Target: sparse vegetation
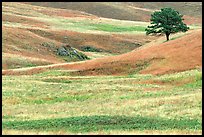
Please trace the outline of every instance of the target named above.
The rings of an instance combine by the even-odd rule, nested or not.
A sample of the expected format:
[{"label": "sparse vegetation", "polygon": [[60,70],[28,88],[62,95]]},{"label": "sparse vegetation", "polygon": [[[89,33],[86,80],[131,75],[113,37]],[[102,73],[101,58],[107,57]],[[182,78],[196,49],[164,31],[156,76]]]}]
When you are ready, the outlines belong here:
[{"label": "sparse vegetation", "polygon": [[[41,6],[34,6],[30,3],[12,3],[2,2],[2,9],[2,121],[2,134],[56,134],[60,135],[71,134],[202,134],[202,61],[201,57],[202,41],[200,12],[196,17],[194,11],[198,12],[202,8],[202,4],[182,3],[176,4],[170,3],[166,4],[181,10],[184,15],[185,20],[191,30],[187,34],[181,33],[174,34],[170,41],[165,43],[163,37],[149,36],[145,36],[145,29],[150,23],[144,21],[148,21],[151,13],[155,11],[161,4],[146,3],[144,6],[142,3],[68,3],[40,3]],[[77,8],[77,11],[64,9],[59,9],[63,7]],[[196,7],[185,11],[189,7]],[[153,14],[158,19],[156,15],[157,11]],[[173,20],[177,16],[172,16]],[[53,6],[58,8],[50,8]]]},{"label": "sparse vegetation", "polygon": [[25,67],[32,67],[42,65],[48,65],[52,63],[44,61],[39,60],[35,60],[33,59],[34,60],[29,60],[29,58],[17,56],[13,57],[9,57],[5,56],[4,57],[2,60],[2,62],[7,68],[8,69],[20,68]]},{"label": "sparse vegetation", "polygon": [[[61,72],[58,70],[51,71],[31,76],[3,76],[3,107],[3,130],[26,130],[35,132],[38,131],[54,132],[61,131],[74,134],[79,133],[90,133],[102,131],[104,134],[111,133],[118,130],[125,131],[142,131],[147,130],[170,131],[178,130],[178,133],[185,129],[194,132],[201,132],[202,128],[202,112],[201,108],[202,81],[199,77],[203,74],[198,70],[193,70],[180,73],[158,76],[135,74],[128,76],[71,76],[67,73]],[[154,80],[161,81],[168,81],[173,78],[177,79],[181,78],[186,79],[191,79],[193,80],[179,87],[174,84],[170,85],[154,83]],[[193,84],[194,77],[201,84]],[[152,80],[152,83],[145,83]],[[13,86],[10,86],[11,81]],[[21,112],[21,110],[26,110]]]}]

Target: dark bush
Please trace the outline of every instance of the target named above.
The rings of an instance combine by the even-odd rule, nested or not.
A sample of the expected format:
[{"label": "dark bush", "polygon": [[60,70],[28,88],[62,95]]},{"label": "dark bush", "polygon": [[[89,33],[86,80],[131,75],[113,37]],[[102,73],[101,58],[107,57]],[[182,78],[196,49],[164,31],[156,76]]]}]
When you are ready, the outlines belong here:
[{"label": "dark bush", "polygon": [[103,52],[101,51],[103,50],[99,49],[89,46],[84,46],[80,48],[82,49],[80,50],[87,52]]}]

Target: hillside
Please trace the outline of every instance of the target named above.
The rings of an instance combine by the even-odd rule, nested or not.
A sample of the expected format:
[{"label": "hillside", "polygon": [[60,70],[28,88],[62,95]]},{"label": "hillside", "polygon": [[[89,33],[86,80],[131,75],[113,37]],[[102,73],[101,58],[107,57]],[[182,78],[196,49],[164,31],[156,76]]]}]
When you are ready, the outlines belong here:
[{"label": "hillside", "polygon": [[185,20],[189,20],[185,23],[192,24],[201,24],[202,20],[201,18],[202,16],[202,3],[200,2],[148,2],[42,2],[33,2],[28,4],[38,5],[41,6],[58,8],[75,10],[79,11],[83,11],[83,12],[101,17],[117,19],[123,20],[142,21],[149,21],[151,15],[153,11],[161,9],[163,7],[169,7],[174,8],[174,9],[179,11],[180,13],[184,15]]},{"label": "hillside", "polygon": [[[107,59],[103,59],[92,61],[87,62],[83,64],[78,64],[79,66],[75,68],[81,70],[77,73],[82,74],[87,74],[92,75],[99,74],[124,74],[135,73],[140,72],[138,73],[153,74],[158,74],[173,73],[187,70],[202,67],[202,32],[200,29],[189,34],[171,41],[160,44],[156,44],[152,46],[141,48],[132,52],[117,56],[112,57]],[[66,67],[69,68],[69,65]]]},{"label": "hillside", "polygon": [[[128,52],[156,38],[151,36],[147,37],[144,34],[145,23],[141,24],[142,23],[124,21],[118,24],[119,20],[104,19],[78,11],[51,8],[47,8],[20,3],[3,3],[2,12],[2,25],[3,35],[2,39],[3,59],[3,69],[7,69],[45,65],[56,63],[61,63],[75,61],[79,61],[68,58],[56,56],[55,50],[63,45],[69,45],[84,54],[85,54],[91,58],[95,58],[102,57],[106,55],[114,55]],[[82,51],[84,47],[88,47],[102,52],[90,52]]]},{"label": "hillside", "polygon": [[173,73],[177,72],[184,71],[196,68],[202,68],[202,30],[194,30],[179,38],[165,42],[163,38],[160,40],[160,44],[156,44],[149,43],[146,47],[145,45],[137,50],[124,54],[116,56],[104,57],[105,58],[96,59],[88,61],[76,63],[72,63],[58,64],[49,66],[29,68],[25,70],[13,70],[3,71],[3,75],[12,74],[33,74],[41,72],[47,70],[45,69],[61,68],[69,70],[75,70],[72,74],[79,75],[116,75],[121,74],[119,75],[139,73],[150,74],[160,74]]},{"label": "hillside", "polygon": [[[3,8],[2,12],[3,14],[2,19],[3,27],[2,25],[3,35],[2,39],[3,61],[3,69],[11,69],[25,67],[30,67],[53,64],[63,63],[76,61],[80,61],[78,58],[78,60],[67,57],[61,57],[56,54],[57,49],[64,45],[68,45],[74,48],[81,53],[86,55],[91,59],[99,58],[107,56],[108,61],[117,57],[110,57],[110,56],[129,52],[133,50],[144,46],[148,43],[159,38],[154,36],[146,36],[144,29],[150,23],[146,22],[130,21],[102,18],[99,16],[87,13],[82,10],[64,9],[57,9],[57,8],[34,6],[27,3],[3,3]],[[121,7],[120,8],[117,13],[121,10],[127,9],[120,6],[134,6],[134,9],[141,10],[140,8],[147,8],[138,13],[138,15],[143,16],[143,12],[152,12],[156,8],[154,3],[145,5],[141,3],[65,3],[40,3],[44,5],[56,6],[59,4],[66,6],[76,7],[80,6],[86,8],[92,5],[95,8],[102,5],[105,7],[109,6],[109,12],[111,5],[115,8]],[[182,4],[184,6],[195,6],[199,7],[199,3],[195,4],[187,3],[180,3],[176,6],[172,3],[161,4],[157,3],[158,6],[170,5],[177,7]],[[122,71],[126,68],[121,69],[123,65],[116,69],[114,73],[122,73],[116,70]],[[117,63],[113,62],[111,64],[117,66]],[[91,4],[88,6],[84,6],[84,4]],[[192,16],[194,12],[189,11]],[[190,26],[190,28],[197,28],[194,26]],[[122,60],[126,59],[122,55]],[[133,56],[128,53],[127,56]],[[93,10],[99,12],[101,10]],[[105,70],[101,70],[103,74]],[[149,62],[150,61],[145,61],[145,63]],[[87,47],[90,50],[86,50]]]}]

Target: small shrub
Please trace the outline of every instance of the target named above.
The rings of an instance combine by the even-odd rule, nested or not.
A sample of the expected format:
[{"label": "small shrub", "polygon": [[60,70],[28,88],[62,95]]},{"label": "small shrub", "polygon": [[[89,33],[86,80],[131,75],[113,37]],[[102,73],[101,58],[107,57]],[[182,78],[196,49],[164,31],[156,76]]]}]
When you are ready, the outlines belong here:
[{"label": "small shrub", "polygon": [[102,52],[102,50],[89,46],[84,46],[80,48],[82,49],[80,50],[87,52]]}]

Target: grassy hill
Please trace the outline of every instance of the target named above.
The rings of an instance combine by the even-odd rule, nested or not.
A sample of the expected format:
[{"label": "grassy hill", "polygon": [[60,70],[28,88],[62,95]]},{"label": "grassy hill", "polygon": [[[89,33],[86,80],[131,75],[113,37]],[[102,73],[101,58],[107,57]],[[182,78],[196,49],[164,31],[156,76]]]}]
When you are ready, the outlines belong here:
[{"label": "grassy hill", "polygon": [[[23,134],[36,135],[53,134],[57,135],[82,134],[88,135],[131,134],[177,134],[185,135],[194,134],[202,134],[202,31],[200,14],[194,15],[200,9],[201,3],[163,3],[134,3],[130,2],[124,3],[71,3],[46,3],[12,3],[2,2],[2,9],[2,128],[2,134]],[[175,7],[185,13],[185,18],[190,30],[185,33],[170,34],[170,39],[168,42],[163,35],[157,36],[146,36],[144,30],[149,23],[148,20],[149,15],[156,9],[167,5]],[[89,60],[81,60],[75,57],[78,55]]]},{"label": "grassy hill", "polygon": [[140,48],[127,53],[115,56],[110,56],[102,58],[81,62],[62,64],[57,64],[53,66],[36,67],[24,70],[18,69],[20,70],[12,70],[4,71],[3,74],[17,75],[28,74],[33,74],[48,70],[49,69],[57,69],[55,68],[61,69],[76,70],[75,72],[71,72],[75,75],[123,75],[139,73],[152,74],[162,74],[179,72],[193,69],[198,68],[202,68],[202,35],[201,30],[193,30],[182,36],[175,35],[170,41],[166,42],[165,38],[161,38],[146,45]]},{"label": "grassy hill", "polygon": [[[100,18],[102,15],[98,16],[86,13],[82,10],[80,10],[79,5],[82,8],[93,9],[88,6],[91,6],[96,9],[91,11],[94,11],[101,13],[100,9],[103,11],[109,11],[113,10],[113,13],[126,13],[130,15],[133,13],[141,19],[144,17],[143,12],[152,12],[152,10],[132,8],[135,10],[139,10],[138,12],[128,11],[120,12],[120,10],[126,10],[125,6],[131,6],[132,3],[59,3],[40,3],[44,6],[48,4],[50,7],[47,8],[43,7],[30,5],[31,3],[27,4],[21,3],[3,3],[2,11],[3,37],[3,67],[4,69],[25,67],[67,62],[62,58],[58,57],[52,50],[58,48],[64,44],[68,44],[79,51],[86,47],[94,48],[101,51],[93,53],[87,52],[83,52],[90,58],[95,58],[102,57],[105,55],[114,55],[128,52],[145,44],[157,38],[152,36],[145,36],[145,27],[150,23],[146,22],[129,21],[104,18]],[[50,8],[53,6],[51,5],[59,7],[64,5],[65,6],[78,8],[78,11],[67,9]],[[48,47],[42,47],[43,43],[51,43],[52,48]],[[198,21],[193,18],[187,20],[187,22]],[[111,18],[116,18],[111,14],[105,13],[104,15],[110,15]],[[101,6],[110,8],[106,10],[102,10]],[[134,3],[138,5],[142,8],[141,3]],[[198,4],[194,4],[194,6],[199,6]],[[74,61],[71,58],[67,60]],[[130,19],[126,14],[124,17],[128,17]],[[126,9],[132,9],[131,7]],[[135,17],[131,17],[136,19]]]},{"label": "grassy hill", "polygon": [[[58,9],[49,8],[45,8],[37,6],[33,6],[28,4],[18,3],[3,3],[2,14],[3,35],[2,39],[3,43],[3,69],[17,68],[50,64],[57,63],[62,63],[66,61],[62,58],[58,57],[53,51],[53,49],[55,50],[64,44],[68,44],[79,51],[84,47],[88,47],[95,48],[101,51],[100,53],[96,52],[94,54],[87,52],[81,52],[89,56],[89,58],[103,57],[105,55],[119,54],[127,52],[132,50],[156,38],[157,37],[144,37],[144,31],[145,27],[148,23],[133,22],[125,21],[121,22],[118,20],[105,19],[101,20],[100,18],[82,13],[82,12]],[[42,46],[46,43],[50,44],[48,47]],[[75,60],[69,59],[71,61]]]},{"label": "grassy hill", "polygon": [[149,9],[156,10],[160,9],[164,7],[169,7],[173,8],[181,13],[181,14],[190,16],[195,17],[200,17],[198,18],[202,17],[202,3],[200,2],[146,2],[148,3],[140,2],[133,3],[135,2],[129,4],[137,6],[141,8],[145,8]]},{"label": "grassy hill", "polygon": [[[193,22],[197,19],[198,20],[198,19],[202,17],[202,3],[200,2],[148,2],[98,2],[34,2],[32,3],[27,3],[30,4],[37,5],[41,6],[58,8],[74,10],[80,11],[101,17],[117,19],[123,20],[142,21],[149,21],[151,13],[156,10],[158,10],[164,7],[170,7],[175,9],[179,11],[182,15],[188,15],[184,17],[187,19],[191,18],[191,22]],[[196,23],[200,23],[201,25],[201,19],[198,21],[196,21]]]},{"label": "grassy hill", "polygon": [[[160,74],[173,73],[191,69],[198,68],[202,68],[202,30],[197,30],[189,33],[183,36],[172,40],[166,43],[165,40],[161,40],[159,44],[154,44],[150,43],[151,46],[145,46],[131,52],[124,54],[107,58],[90,61],[84,64],[80,64],[76,68],[80,70],[77,74],[88,75],[99,75],[103,74],[107,75],[120,74],[141,73],[150,74]],[[68,66],[67,68],[69,68],[69,64]]]}]

